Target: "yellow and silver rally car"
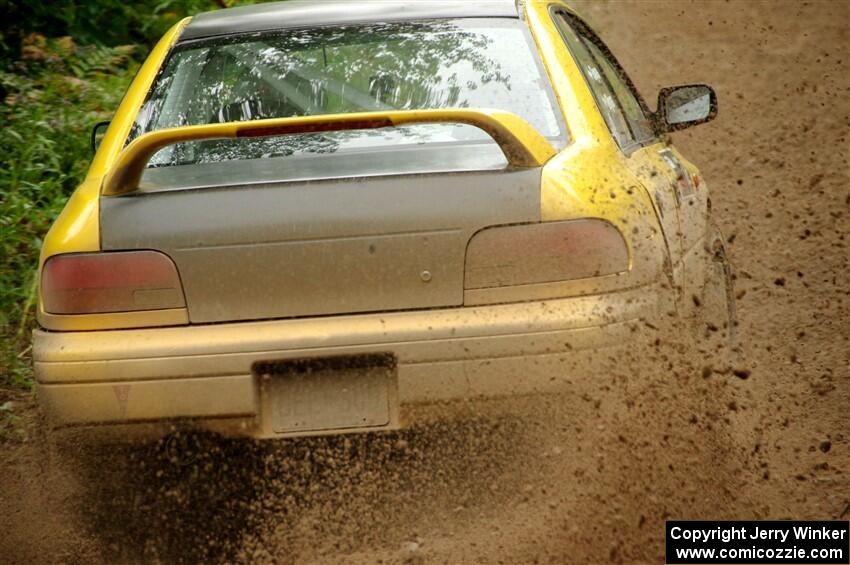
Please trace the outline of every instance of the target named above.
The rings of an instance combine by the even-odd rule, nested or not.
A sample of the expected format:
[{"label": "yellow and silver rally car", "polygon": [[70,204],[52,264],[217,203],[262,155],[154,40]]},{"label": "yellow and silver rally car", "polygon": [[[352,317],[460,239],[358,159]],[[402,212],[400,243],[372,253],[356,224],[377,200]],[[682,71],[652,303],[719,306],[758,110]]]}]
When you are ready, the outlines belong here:
[{"label": "yellow and silver rally car", "polygon": [[[710,221],[707,189],[697,170],[665,140],[665,133],[711,120],[716,113],[716,94],[705,85],[664,88],[653,114],[602,41],[568,7],[555,0],[434,2],[389,0],[380,2],[280,2],[216,11],[182,21],[165,35],[144,63],[103,136],[90,170],[45,239],[40,262],[39,307],[33,353],[40,400],[56,426],[190,426],[250,437],[281,437],[397,428],[410,420],[411,408],[454,400],[551,390],[581,368],[593,379],[597,359],[611,359],[637,345],[643,330],[713,303],[730,315],[729,277],[720,238]],[[732,332],[728,314],[719,327]]]}]

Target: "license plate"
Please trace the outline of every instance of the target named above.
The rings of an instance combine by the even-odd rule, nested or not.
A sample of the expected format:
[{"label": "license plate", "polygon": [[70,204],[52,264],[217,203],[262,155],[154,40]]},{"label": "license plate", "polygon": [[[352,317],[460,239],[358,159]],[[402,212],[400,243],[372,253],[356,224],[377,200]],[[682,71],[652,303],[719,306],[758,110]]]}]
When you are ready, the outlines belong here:
[{"label": "license plate", "polygon": [[395,427],[397,418],[397,397],[396,362],[394,356],[385,354],[362,355],[260,362],[254,368],[261,379],[265,408],[270,411],[271,428],[275,434],[288,434],[309,432],[350,431],[357,429],[375,429]]}]

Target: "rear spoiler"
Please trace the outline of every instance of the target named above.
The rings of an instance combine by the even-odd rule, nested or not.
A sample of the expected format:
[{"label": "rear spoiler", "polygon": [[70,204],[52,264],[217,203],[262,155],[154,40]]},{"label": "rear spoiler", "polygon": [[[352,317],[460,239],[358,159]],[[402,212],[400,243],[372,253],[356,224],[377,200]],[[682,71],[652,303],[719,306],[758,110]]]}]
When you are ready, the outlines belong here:
[{"label": "rear spoiler", "polygon": [[138,137],[124,149],[104,178],[101,195],[110,196],[131,193],[138,189],[142,174],[150,158],[158,151],[167,146],[186,141],[248,137],[258,137],[392,127],[416,123],[460,123],[475,126],[488,133],[499,146],[512,167],[528,168],[541,166],[556,153],[554,148],[536,129],[523,119],[509,112],[485,109],[435,109],[427,110],[384,111],[281,118],[179,127],[154,131]]}]

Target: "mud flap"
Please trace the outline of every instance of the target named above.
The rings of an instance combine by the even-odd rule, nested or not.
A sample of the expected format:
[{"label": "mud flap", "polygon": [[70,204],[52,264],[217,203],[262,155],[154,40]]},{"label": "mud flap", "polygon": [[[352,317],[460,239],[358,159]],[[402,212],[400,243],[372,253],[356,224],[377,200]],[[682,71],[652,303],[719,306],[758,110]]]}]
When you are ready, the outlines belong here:
[{"label": "mud flap", "polygon": [[730,339],[733,343],[736,339],[737,325],[734,285],[731,267],[727,256],[723,237],[718,228],[713,228],[711,237],[707,241],[708,262],[703,297],[703,311],[710,322],[717,324],[728,329]]},{"label": "mud flap", "polygon": [[701,301],[695,321],[696,329],[695,338],[703,351],[708,351],[723,372],[738,364],[739,345],[737,338],[737,318],[735,300],[734,283],[731,266],[728,259],[722,234],[716,227],[712,227],[709,236],[705,242],[705,263],[704,284],[701,295]]}]

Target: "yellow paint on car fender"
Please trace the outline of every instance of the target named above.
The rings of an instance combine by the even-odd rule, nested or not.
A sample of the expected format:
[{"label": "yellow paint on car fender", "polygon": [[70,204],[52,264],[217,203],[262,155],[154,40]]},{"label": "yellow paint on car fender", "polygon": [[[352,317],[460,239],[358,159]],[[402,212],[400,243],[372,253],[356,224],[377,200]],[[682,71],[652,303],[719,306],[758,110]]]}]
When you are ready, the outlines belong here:
[{"label": "yellow paint on car fender", "polygon": [[102,178],[112,165],[122,148],[138,112],[164,60],[190,18],[186,18],[173,26],[155,46],[131,84],[113,118],[88,171],[86,178],[71,196],[65,207],[45,237],[40,256],[40,269],[48,257],[61,253],[98,251],[100,247],[98,202]]},{"label": "yellow paint on car fender", "polygon": [[568,5],[547,0],[532,0],[526,3],[526,18],[553,86],[570,133],[570,143],[544,166],[541,183],[541,220],[546,221],[591,217],[604,219],[617,226],[623,234],[629,247],[631,267],[645,269],[644,276],[637,276],[636,281],[655,277],[664,260],[657,252],[664,247],[663,236],[656,227],[657,220],[649,197],[625,164],[626,158],[616,145],[582,73],[548,12],[553,4],[568,10]]},{"label": "yellow paint on car fender", "polygon": [[[40,254],[39,277],[46,259],[61,253],[95,252],[100,250],[99,199],[102,179],[122,149],[137,114],[164,60],[190,18],[185,18],[173,26],[156,45],[132,82],[116,112],[92,162],[85,179],[72,194],[62,211],[52,225],[44,239]],[[87,316],[77,316],[70,329],[88,329],[89,323],[96,327],[96,323],[88,320]],[[42,326],[49,315],[44,312],[40,299],[36,318]]]}]

